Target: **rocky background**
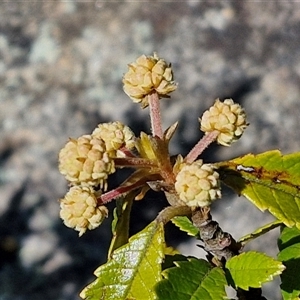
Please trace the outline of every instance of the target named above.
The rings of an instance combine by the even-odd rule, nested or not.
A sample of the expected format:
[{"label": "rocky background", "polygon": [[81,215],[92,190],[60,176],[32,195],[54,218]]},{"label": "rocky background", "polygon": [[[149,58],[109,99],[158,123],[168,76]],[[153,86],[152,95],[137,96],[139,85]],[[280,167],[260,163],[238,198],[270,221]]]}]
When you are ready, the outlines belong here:
[{"label": "rocky background", "polygon": [[[64,226],[59,218],[59,199],[67,190],[66,182],[57,169],[57,154],[69,137],[76,137],[92,131],[99,122],[119,120],[127,124],[137,133],[141,130],[149,132],[148,110],[141,111],[122,91],[121,79],[129,63],[142,54],[150,55],[155,51],[173,65],[176,81],[180,84],[170,100],[165,100],[162,104],[165,128],[179,119],[180,126],[171,146],[171,152],[186,154],[201,135],[197,119],[216,99],[230,97],[243,105],[246,110],[250,124],[242,139],[230,148],[215,146],[206,151],[204,157],[206,161],[224,160],[250,152],[257,153],[272,149],[279,149],[284,153],[299,151],[300,79],[300,3],[291,1],[106,1],[7,1],[0,2],[0,300],[79,300],[78,292],[95,277],[91,274],[97,266],[104,262],[110,239],[109,220],[99,228],[79,238],[76,232]],[[224,190],[224,198],[213,205],[213,215],[223,228],[238,238],[272,219],[267,213],[260,212],[242,197],[238,198],[230,190]],[[140,230],[155,217],[158,211],[167,203],[151,192],[146,201],[135,204],[134,231]],[[201,251],[192,240],[184,240],[182,235],[169,226],[170,242],[188,254],[199,256]],[[264,251],[275,256],[277,231],[268,234],[269,240],[261,238],[251,244],[251,248]],[[267,285],[264,294],[271,299],[280,299],[278,287]]]}]

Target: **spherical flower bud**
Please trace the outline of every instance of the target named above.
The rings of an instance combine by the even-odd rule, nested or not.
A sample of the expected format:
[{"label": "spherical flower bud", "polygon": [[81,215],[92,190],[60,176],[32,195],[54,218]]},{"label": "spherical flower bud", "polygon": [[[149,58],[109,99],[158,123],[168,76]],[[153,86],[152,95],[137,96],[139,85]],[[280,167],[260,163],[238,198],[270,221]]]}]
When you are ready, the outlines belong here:
[{"label": "spherical flower bud", "polygon": [[184,164],[176,176],[175,189],[178,194],[180,199],[185,202],[187,206],[194,207],[202,207],[210,205],[212,201],[216,199],[221,197],[220,185],[219,180],[219,175],[214,169],[212,165],[208,164],[203,164],[202,160],[198,160],[190,164]]},{"label": "spherical flower bud", "polygon": [[143,55],[138,58],[135,62],[128,65],[129,69],[127,73],[123,76],[123,88],[125,92],[134,102],[141,103],[142,107],[144,108],[148,106],[148,95],[154,91],[156,91],[160,97],[168,97],[168,94],[176,89],[177,85],[173,80],[173,76],[171,66],[164,61],[166,60],[160,59],[154,52],[154,56],[147,56]]},{"label": "spherical flower bud", "polygon": [[96,197],[92,188],[85,186],[84,187],[78,186],[73,186],[61,201],[60,204],[61,211],[60,212],[60,216],[63,220],[65,225],[68,227],[73,228],[77,231],[79,231],[79,236],[82,236],[86,231],[88,229],[92,230],[99,226],[102,222],[104,218],[108,216],[108,209],[104,206],[98,206]]},{"label": "spherical flower bud", "polygon": [[226,146],[230,146],[230,144],[240,138],[244,131],[248,125],[246,121],[246,115],[240,104],[234,103],[232,99],[227,99],[222,103],[218,98],[215,103],[209,110],[205,111],[200,121],[201,123],[201,130],[207,134],[208,133],[214,131],[218,131],[217,142],[222,145]]},{"label": "spherical flower bud", "polygon": [[84,135],[76,139],[70,139],[65,146],[59,153],[59,170],[66,178],[69,181],[74,185],[88,185],[95,186],[100,185],[100,187],[106,189],[108,175],[115,172],[114,162],[106,150],[105,142],[102,139],[94,137],[90,135]]},{"label": "spherical flower bud", "polygon": [[123,157],[122,152],[118,151],[121,147],[125,147],[130,150],[134,148],[135,142],[134,138],[134,134],[129,127],[125,125],[118,121],[114,122],[106,123],[99,124],[97,128],[93,131],[92,136],[98,138],[102,139],[105,143],[106,149],[110,154],[112,156]]}]

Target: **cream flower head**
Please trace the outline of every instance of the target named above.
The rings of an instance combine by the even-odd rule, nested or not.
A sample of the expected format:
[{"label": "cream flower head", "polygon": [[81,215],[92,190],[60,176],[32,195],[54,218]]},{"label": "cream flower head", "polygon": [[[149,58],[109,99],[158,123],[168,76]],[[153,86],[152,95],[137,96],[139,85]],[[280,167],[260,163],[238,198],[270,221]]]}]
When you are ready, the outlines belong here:
[{"label": "cream flower head", "polygon": [[69,181],[74,185],[88,185],[95,186],[100,185],[100,187],[106,189],[108,175],[115,172],[114,162],[107,152],[106,149],[105,142],[101,139],[88,135],[84,135],[76,139],[70,139],[67,143],[64,148],[62,148],[59,154],[59,170],[66,178]]},{"label": "cream flower head", "polygon": [[152,56],[141,55],[136,61],[128,65],[129,69],[127,73],[123,76],[123,88],[125,92],[134,102],[141,103],[142,107],[144,108],[148,106],[148,101],[147,96],[154,91],[158,92],[159,97],[168,97],[168,94],[176,89],[177,87],[176,83],[173,80],[173,76],[171,66],[162,59],[158,57],[156,53]]},{"label": "cream flower head", "polygon": [[240,104],[234,103],[232,99],[227,99],[222,103],[218,98],[214,104],[209,110],[205,111],[201,119],[199,120],[201,124],[201,130],[207,134],[208,132],[218,131],[217,142],[222,145],[227,146],[239,139],[248,125],[246,121],[246,115]]},{"label": "cream flower head", "polygon": [[197,160],[191,164],[187,164],[183,163],[181,168],[176,177],[175,189],[178,194],[180,199],[185,202],[187,206],[194,207],[202,207],[210,205],[212,201],[216,199],[221,197],[220,185],[219,180],[219,175],[210,164],[203,164],[202,160]]},{"label": "cream flower head", "polygon": [[92,132],[92,136],[98,138],[102,139],[105,143],[106,148],[107,152],[109,152],[111,156],[117,157],[122,156],[122,153],[118,151],[123,146],[130,150],[134,148],[135,143],[135,139],[134,134],[131,129],[127,126],[118,121],[114,122],[104,123],[99,124],[97,128]]},{"label": "cream flower head", "polygon": [[61,207],[60,216],[64,222],[67,227],[73,228],[77,231],[79,231],[79,236],[81,236],[85,233],[87,229],[91,230],[97,228],[102,222],[104,218],[108,216],[108,209],[104,206],[98,206],[96,197],[92,188],[85,186],[84,187],[78,186],[73,186],[65,196],[60,202],[60,209]]}]

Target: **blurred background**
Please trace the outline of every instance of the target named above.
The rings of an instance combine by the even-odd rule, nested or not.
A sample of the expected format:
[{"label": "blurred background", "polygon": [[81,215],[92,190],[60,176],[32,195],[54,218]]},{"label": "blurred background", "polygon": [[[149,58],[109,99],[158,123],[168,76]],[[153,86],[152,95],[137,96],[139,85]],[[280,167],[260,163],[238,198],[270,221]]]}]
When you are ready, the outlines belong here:
[{"label": "blurred background", "polygon": [[[128,64],[142,54],[152,55],[154,51],[172,65],[178,87],[171,99],[162,101],[164,129],[179,119],[179,128],[171,144],[171,152],[186,154],[201,136],[198,120],[204,110],[210,107],[216,98],[232,98],[245,108],[250,125],[241,139],[231,147],[211,146],[202,156],[206,162],[225,160],[250,152],[257,153],[272,149],[279,149],[284,153],[299,151],[300,79],[300,3],[291,1],[90,1],[8,1],[0,2],[0,300],[76,300],[81,289],[94,279],[92,272],[105,261],[111,235],[109,219],[99,228],[79,238],[77,232],[65,227],[59,217],[59,200],[67,192],[67,183],[57,170],[57,154],[69,138],[89,133],[101,122],[119,120],[130,126],[137,135],[142,130],[149,133],[148,109],[142,110],[123,93],[121,80]],[[228,188],[223,191],[224,197],[213,205],[213,216],[223,229],[231,233],[236,239],[273,219],[269,214],[260,212],[245,199],[234,195]],[[146,199],[135,204],[133,211],[133,233],[145,227],[167,203],[161,194],[149,193]],[[196,241],[188,239],[170,224],[167,228],[168,241],[187,255],[204,256]],[[248,248],[264,251],[273,256],[277,253],[276,239],[279,234],[276,230],[250,244]],[[281,299],[278,286],[266,285],[263,293],[270,299]],[[123,178],[114,177],[116,182]]]}]

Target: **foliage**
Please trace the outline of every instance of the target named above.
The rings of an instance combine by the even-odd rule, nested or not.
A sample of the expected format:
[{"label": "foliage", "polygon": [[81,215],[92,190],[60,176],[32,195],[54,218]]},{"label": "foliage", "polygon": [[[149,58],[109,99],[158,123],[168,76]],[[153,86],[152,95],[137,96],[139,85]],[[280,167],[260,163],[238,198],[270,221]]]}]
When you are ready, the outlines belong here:
[{"label": "foliage", "polygon": [[280,220],[286,225],[290,227],[295,226],[300,229],[300,221],[299,217],[300,213],[300,178],[299,174],[300,166],[300,153],[295,153],[287,155],[282,155],[277,149],[256,155],[250,154],[222,163],[217,164],[221,167],[221,172],[225,183],[235,189],[238,194],[242,194],[261,210],[268,209],[276,218]]},{"label": "foliage", "polygon": [[155,283],[161,280],[161,264],[163,260],[164,234],[162,224],[155,221],[138,234],[130,238],[128,243],[114,251],[110,260],[105,264],[99,267],[94,273],[98,278],[81,292],[80,296],[85,299],[95,300],[100,299],[155,299],[155,295],[153,289]]},{"label": "foliage", "polygon": [[294,227],[290,228],[284,227],[282,231],[278,242],[279,250],[278,259],[283,262],[286,268],[286,271],[282,273],[281,278],[282,282],[281,289],[284,300],[290,300],[299,299],[300,289],[300,279],[299,275],[300,261],[300,230]]},{"label": "foliage", "polygon": [[[128,65],[129,69],[123,78],[124,91],[134,102],[149,110],[152,135],[141,132],[139,137],[135,137],[131,129],[119,121],[100,124],[91,134],[82,136],[77,139],[71,138],[59,153],[59,170],[70,183],[70,190],[60,202],[60,215],[65,225],[78,231],[80,235],[101,225],[108,213],[107,203],[115,200],[116,206],[113,212],[112,237],[106,263],[98,267],[95,272],[96,279],[80,292],[80,298],[88,300],[110,299],[117,300],[149,300],[154,299],[169,300],[226,299],[226,285],[235,288],[237,299],[263,299],[261,287],[277,275],[281,275],[281,288],[283,299],[299,299],[300,291],[300,215],[300,152],[286,155],[274,150],[258,154],[249,154],[221,162],[204,163],[201,159],[201,154],[211,143],[216,142],[223,146],[229,146],[240,138],[248,125],[245,110],[231,99],[218,100],[200,117],[200,128],[204,135],[185,157],[169,154],[169,144],[178,126],[177,122],[164,131],[161,122],[160,102],[162,98],[170,98],[169,94],[177,89],[171,65],[155,54],[151,56],[142,55],[135,62]],[[221,182],[232,188],[238,195],[242,195],[261,211],[268,210],[276,220],[259,228],[236,241],[229,233],[223,231],[210,212],[211,203],[222,197]],[[136,200],[142,200],[150,189],[163,192],[169,204],[147,227],[130,237],[129,233],[131,208]],[[180,230],[198,240],[207,255],[206,260],[184,256],[165,244],[164,227],[171,220]],[[256,251],[243,252],[245,244],[281,225],[281,234],[278,241],[279,253],[277,259]],[[112,173],[121,172],[123,168],[132,168],[133,172],[122,184],[114,189],[109,189],[107,179]]]},{"label": "foliage", "polygon": [[165,279],[159,282],[155,288],[159,300],[169,300],[176,299],[180,300],[189,299],[203,299],[212,300],[223,299],[226,295],[225,289],[226,281],[225,273],[221,268],[213,267],[206,260],[191,258],[187,261],[175,262],[176,267],[169,268],[162,273],[162,274]]},{"label": "foliage", "polygon": [[244,252],[238,255],[233,257],[227,261],[225,267],[229,271],[232,278],[236,287],[239,287],[245,290],[249,290],[249,287],[253,287],[257,288],[261,287],[263,283],[273,280],[273,277],[282,273],[285,268],[282,263],[262,253],[251,251],[248,252]]}]

